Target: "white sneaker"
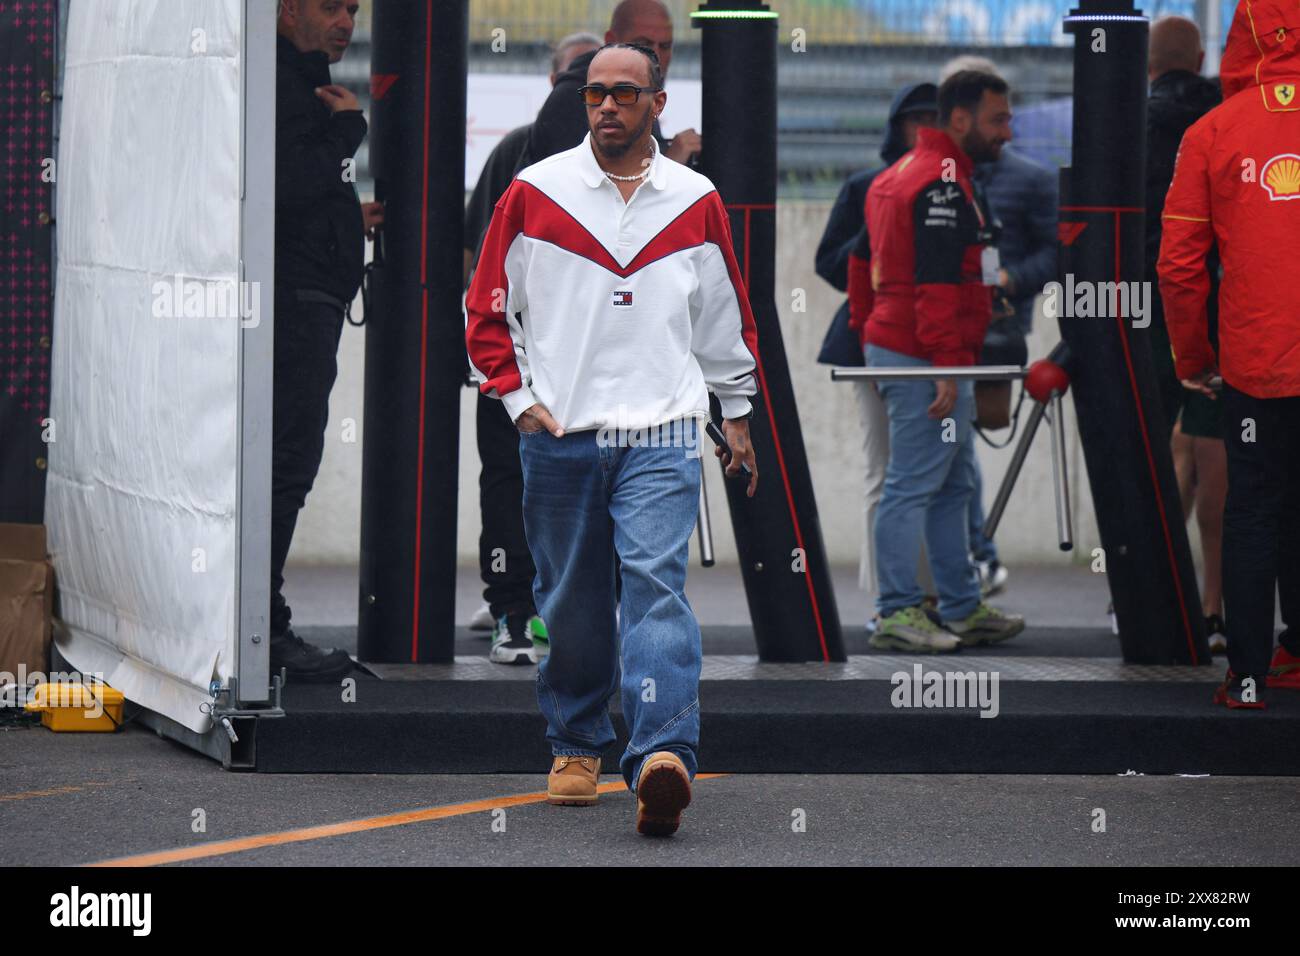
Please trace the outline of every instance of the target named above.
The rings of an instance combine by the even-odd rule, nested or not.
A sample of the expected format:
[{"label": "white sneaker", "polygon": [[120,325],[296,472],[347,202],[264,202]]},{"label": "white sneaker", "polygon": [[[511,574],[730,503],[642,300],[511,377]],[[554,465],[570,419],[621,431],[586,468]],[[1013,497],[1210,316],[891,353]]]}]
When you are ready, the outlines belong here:
[{"label": "white sneaker", "polygon": [[978,562],[977,567],[980,581],[981,597],[986,598],[1002,591],[1009,577],[1009,573],[1006,567],[996,560],[989,562]]},{"label": "white sneaker", "polygon": [[485,601],[474,614],[471,619],[469,625],[469,629],[473,631],[486,631],[491,632],[494,628],[495,623],[490,611],[489,605]]}]

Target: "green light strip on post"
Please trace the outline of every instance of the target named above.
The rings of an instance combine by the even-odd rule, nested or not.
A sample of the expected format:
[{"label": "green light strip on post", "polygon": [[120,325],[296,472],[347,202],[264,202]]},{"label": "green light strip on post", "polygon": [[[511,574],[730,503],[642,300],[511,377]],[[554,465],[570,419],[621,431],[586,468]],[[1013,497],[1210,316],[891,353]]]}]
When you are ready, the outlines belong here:
[{"label": "green light strip on post", "polygon": [[691,18],[706,19],[777,19],[779,15],[774,11],[737,10],[732,11],[710,10],[712,11],[697,11],[689,13]]}]

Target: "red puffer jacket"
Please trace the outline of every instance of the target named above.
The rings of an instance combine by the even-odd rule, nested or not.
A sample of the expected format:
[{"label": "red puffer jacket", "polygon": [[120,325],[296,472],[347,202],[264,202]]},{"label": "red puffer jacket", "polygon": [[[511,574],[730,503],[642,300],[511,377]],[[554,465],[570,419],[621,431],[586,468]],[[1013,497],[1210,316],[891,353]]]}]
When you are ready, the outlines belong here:
[{"label": "red puffer jacket", "polygon": [[1300,395],[1300,308],[1297,304],[1296,270],[1300,260],[1300,3],[1275,0],[1244,0],[1238,6],[1221,64],[1224,103],[1201,118],[1184,135],[1162,218],[1163,235],[1157,272],[1179,378],[1192,378],[1216,364],[1208,334],[1206,304],[1210,285],[1203,258],[1216,239],[1224,268],[1219,301],[1219,368],[1227,384],[1260,399]]},{"label": "red puffer jacket", "polygon": [[867,231],[870,237],[870,296],[854,293],[861,280],[850,263],[850,298],[853,317],[861,323],[864,303],[871,302],[865,330],[865,342],[930,361],[937,366],[973,365],[977,360],[991,315],[991,288],[982,284],[980,258],[983,247],[977,236],[987,216],[976,204],[970,177],[973,165],[944,131],[922,128],[915,148],[873,180],[866,201]]}]

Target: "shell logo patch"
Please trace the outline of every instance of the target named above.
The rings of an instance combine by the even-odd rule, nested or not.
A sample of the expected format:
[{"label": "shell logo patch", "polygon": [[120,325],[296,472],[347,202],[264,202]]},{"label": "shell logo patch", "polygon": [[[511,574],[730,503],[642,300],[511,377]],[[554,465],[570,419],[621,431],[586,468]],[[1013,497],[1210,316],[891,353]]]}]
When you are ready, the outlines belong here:
[{"label": "shell logo patch", "polygon": [[1296,88],[1294,84],[1285,83],[1281,83],[1274,86],[1273,90],[1276,98],[1281,105],[1285,107],[1290,105],[1295,96]]},{"label": "shell logo patch", "polygon": [[1259,180],[1261,188],[1265,189],[1271,201],[1286,201],[1300,198],[1300,154],[1281,154],[1268,160],[1261,171]]}]

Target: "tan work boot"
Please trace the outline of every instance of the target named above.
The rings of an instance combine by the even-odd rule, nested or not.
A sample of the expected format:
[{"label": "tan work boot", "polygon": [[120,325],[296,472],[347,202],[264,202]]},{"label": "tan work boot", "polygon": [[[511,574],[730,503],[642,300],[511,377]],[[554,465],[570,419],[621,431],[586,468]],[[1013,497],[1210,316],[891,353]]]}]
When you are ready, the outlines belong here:
[{"label": "tan work boot", "polygon": [[654,752],[644,759],[637,786],[638,805],[637,832],[649,836],[670,836],[678,830],[682,810],[691,802],[691,785],[688,771],[679,757],[670,751]]},{"label": "tan work boot", "polygon": [[600,770],[601,758],[581,755],[561,755],[555,757],[548,779],[548,803],[554,805],[587,806],[597,803],[597,783]]}]

